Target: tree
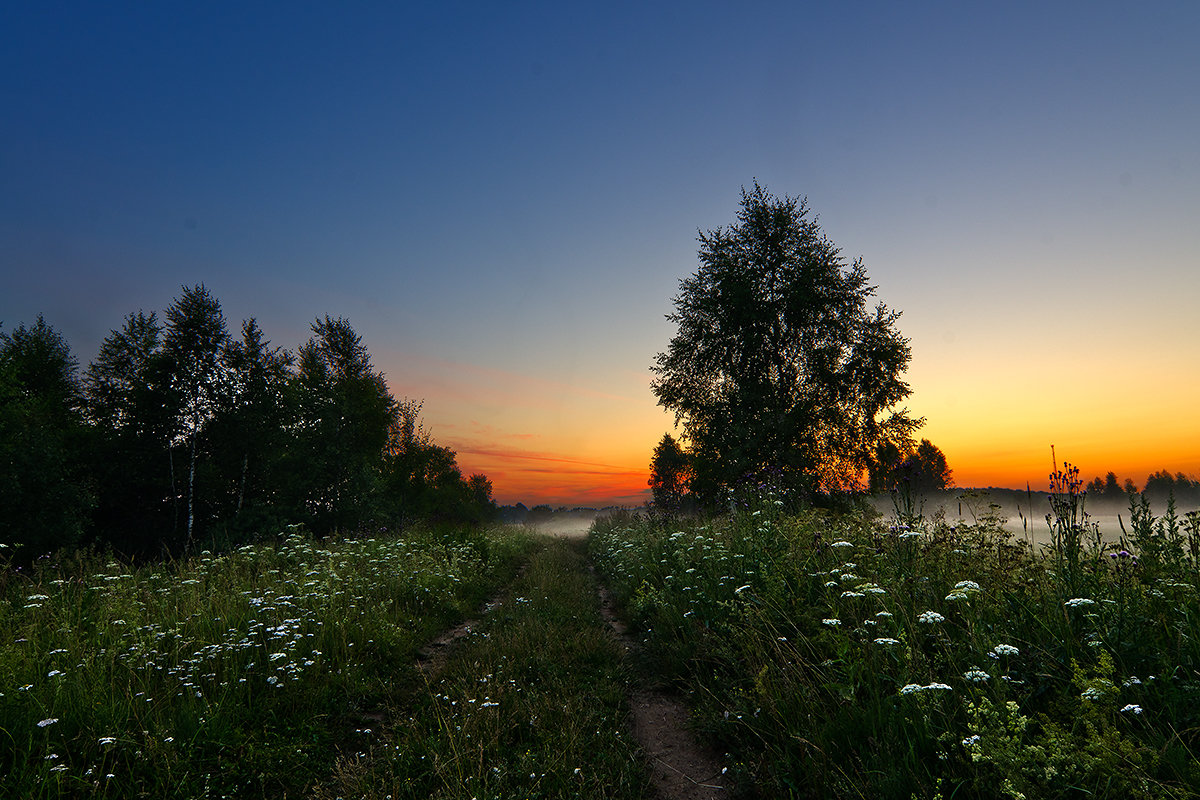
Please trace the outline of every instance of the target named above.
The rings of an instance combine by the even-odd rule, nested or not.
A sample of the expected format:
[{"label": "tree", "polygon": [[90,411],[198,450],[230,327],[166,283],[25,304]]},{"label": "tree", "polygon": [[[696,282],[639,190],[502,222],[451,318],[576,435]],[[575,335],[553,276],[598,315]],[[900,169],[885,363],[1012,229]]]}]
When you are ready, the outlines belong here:
[{"label": "tree", "polygon": [[264,524],[280,525],[281,521],[269,507],[276,490],[276,473],[288,444],[285,429],[292,422],[293,412],[288,383],[291,378],[292,354],[279,347],[272,347],[254,318],[243,321],[240,339],[229,339],[221,355],[226,378],[221,407],[209,430],[221,502],[219,513],[243,532]]},{"label": "tree", "polygon": [[179,493],[175,485],[174,460],[170,445],[176,428],[169,389],[170,376],[161,349],[161,330],[154,312],[129,314],[119,329],[112,330],[102,343],[97,358],[88,365],[83,382],[86,399],[86,416],[94,433],[91,471],[97,485],[96,534],[126,552],[150,553],[161,545],[163,532],[176,528]]},{"label": "tree", "polygon": [[228,390],[226,383],[227,374],[221,359],[229,338],[224,318],[218,301],[202,285],[184,288],[181,294],[166,311],[167,324],[163,344],[163,352],[170,375],[170,387],[173,398],[176,424],[174,444],[186,444],[188,469],[186,502],[187,516],[185,546],[190,547],[193,541],[196,511],[196,470],[201,436],[208,423],[216,416],[223,396]]},{"label": "tree", "polygon": [[0,497],[4,510],[0,517],[0,543],[25,547],[19,556],[23,561],[51,550],[74,545],[81,539],[94,504],[85,466],[80,458],[85,434],[81,413],[82,395],[77,373],[79,367],[65,339],[39,315],[33,327],[20,326],[10,334],[0,332]]},{"label": "tree", "polygon": [[912,482],[914,491],[924,493],[946,489],[953,485],[952,472],[949,468],[944,453],[928,439],[922,438],[907,461],[906,470]]},{"label": "tree", "polygon": [[331,319],[328,315],[312,324],[313,335],[297,354],[298,372],[295,380],[299,396],[298,447],[293,450],[289,472],[298,480],[299,501],[321,531],[355,528],[373,515],[372,503],[378,497],[391,435],[396,426],[397,406],[381,373],[373,369],[367,349],[346,318]]},{"label": "tree", "polygon": [[911,447],[905,452],[889,442],[883,443],[876,448],[876,459],[870,470],[870,487],[873,492],[903,491],[912,494],[921,495],[948,488],[953,485],[952,472],[942,451],[928,439],[923,438],[915,448]]},{"label": "tree", "polygon": [[690,458],[673,436],[666,432],[654,451],[650,465],[651,475],[647,482],[651,488],[654,508],[669,514],[679,511],[689,487],[690,473]]},{"label": "tree", "polygon": [[670,319],[679,326],[665,353],[656,355],[652,388],[660,403],[681,422],[693,458],[694,488],[709,503],[744,477],[778,470],[787,487],[807,493],[855,488],[880,441],[908,444],[921,421],[894,407],[911,393],[901,376],[911,357],[908,342],[894,327],[899,315],[880,303],[869,309],[867,302],[874,294],[861,260],[848,264],[810,216],[806,201],[785,197],[779,200],[755,183],[752,192],[743,191],[736,224],[700,234],[699,269],[681,284]]}]

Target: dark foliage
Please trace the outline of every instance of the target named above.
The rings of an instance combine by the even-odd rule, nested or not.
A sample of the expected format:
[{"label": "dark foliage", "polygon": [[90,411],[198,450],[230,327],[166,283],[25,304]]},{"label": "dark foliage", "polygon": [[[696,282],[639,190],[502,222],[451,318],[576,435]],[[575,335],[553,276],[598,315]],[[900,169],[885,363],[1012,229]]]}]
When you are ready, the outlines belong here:
[{"label": "dark foliage", "polygon": [[19,560],[89,541],[140,557],[183,552],[194,546],[230,546],[283,531],[288,525],[302,523],[315,532],[374,530],[420,523],[472,524],[490,520],[496,512],[490,481],[483,475],[463,476],[450,449],[432,443],[419,422],[420,402],[395,400],[349,320],[325,317],[312,324],[312,336],[295,355],[271,345],[254,319],[243,321],[238,339],[229,335],[219,302],[203,286],[185,287],[165,313],[165,328],[154,313],[132,313],[104,341],[80,382],[77,365],[65,340],[44,321],[0,336],[0,517],[0,543],[17,547]]},{"label": "dark foliage", "polygon": [[756,183],[751,193],[744,190],[736,224],[699,235],[699,270],[681,283],[671,320],[679,327],[667,350],[656,357],[652,388],[662,406],[674,412],[683,428],[693,462],[695,491],[710,504],[737,483],[773,467],[781,472],[789,488],[806,494],[855,488],[881,440],[907,444],[920,421],[895,408],[910,392],[901,376],[911,357],[908,342],[894,327],[899,314],[881,304],[867,305],[874,292],[860,260],[849,264],[823,233],[803,200],[773,197]]}]

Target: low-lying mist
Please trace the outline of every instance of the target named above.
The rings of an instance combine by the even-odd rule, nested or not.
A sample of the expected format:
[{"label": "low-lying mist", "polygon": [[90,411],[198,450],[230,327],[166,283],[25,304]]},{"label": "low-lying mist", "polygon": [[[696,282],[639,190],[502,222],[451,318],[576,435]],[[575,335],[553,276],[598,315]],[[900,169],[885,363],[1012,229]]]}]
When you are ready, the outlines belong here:
[{"label": "low-lying mist", "polygon": [[[923,498],[923,506],[918,500],[918,507],[926,519],[942,519],[952,524],[959,521],[973,523],[983,518],[991,505],[997,506],[996,512],[1004,521],[1005,529],[1019,536],[1029,536],[1034,543],[1049,543],[1051,536],[1047,516],[1051,511],[1048,492],[1031,492],[1001,488],[957,489],[931,493]],[[1105,542],[1117,542],[1122,534],[1122,523],[1128,532],[1130,525],[1130,512],[1128,499],[1119,501],[1087,498],[1084,505],[1089,521],[1097,524]],[[872,496],[871,505],[886,518],[895,516],[896,510],[891,495]],[[1181,520],[1186,512],[1200,510],[1196,504],[1176,504],[1175,513]],[[1157,519],[1167,511],[1166,501],[1152,502],[1151,511]]]}]

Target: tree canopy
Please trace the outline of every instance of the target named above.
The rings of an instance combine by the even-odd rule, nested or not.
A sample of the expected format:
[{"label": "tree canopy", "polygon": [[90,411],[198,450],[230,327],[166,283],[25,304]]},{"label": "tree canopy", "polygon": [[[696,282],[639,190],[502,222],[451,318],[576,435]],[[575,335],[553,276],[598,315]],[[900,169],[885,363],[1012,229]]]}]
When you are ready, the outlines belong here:
[{"label": "tree canopy", "polygon": [[656,355],[652,388],[660,405],[674,412],[692,456],[695,490],[710,503],[725,490],[769,472],[780,476],[786,487],[806,493],[856,488],[880,441],[893,441],[907,449],[920,422],[898,406],[911,392],[902,375],[910,360],[909,341],[895,328],[899,314],[882,303],[867,305],[875,293],[860,259],[848,264],[811,215],[806,200],[773,196],[756,182],[751,191],[743,190],[736,224],[699,234],[698,271],[682,281],[669,320],[679,326],[666,351]]},{"label": "tree canopy", "polygon": [[184,288],[165,313],[162,326],[156,313],[132,313],[105,340],[80,381],[76,361],[63,337],[39,317],[36,325],[0,333],[0,494],[6,505],[0,524],[0,544],[15,546],[24,561],[62,547],[97,542],[137,556],[179,552],[195,545],[222,546],[274,534],[300,522],[319,534],[400,527],[419,522],[474,523],[495,514],[491,483],[484,475],[463,476],[452,450],[432,443],[418,420],[421,402],[394,399],[361,338],[345,318],[318,318],[297,354],[272,346],[253,318],[242,322],[238,339],[230,335],[218,301],[203,285]]}]

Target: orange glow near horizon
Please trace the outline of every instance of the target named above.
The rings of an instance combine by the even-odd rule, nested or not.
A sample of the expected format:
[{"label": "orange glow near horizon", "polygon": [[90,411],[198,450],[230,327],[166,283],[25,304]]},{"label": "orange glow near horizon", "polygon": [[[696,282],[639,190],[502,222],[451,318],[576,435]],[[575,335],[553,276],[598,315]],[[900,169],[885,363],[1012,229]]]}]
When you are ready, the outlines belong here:
[{"label": "orange glow near horizon", "polygon": [[[1051,367],[1027,366],[1015,376],[997,375],[985,353],[966,367],[938,368],[943,363],[963,364],[963,358],[925,348],[935,360],[915,360],[908,377],[915,390],[907,405],[913,414],[928,419],[916,437],[929,439],[945,453],[957,488],[1047,489],[1052,445],[1060,467],[1067,462],[1079,467],[1085,481],[1111,471],[1141,487],[1149,474],[1162,470],[1200,477],[1200,416],[1193,414],[1188,398],[1200,394],[1200,380],[1189,390],[1184,379],[1170,379],[1170,370],[1157,373],[1170,383],[1170,391],[1154,392],[1138,381],[1118,382],[1097,363],[1077,363],[1070,382],[1057,383]],[[665,432],[676,434],[671,415],[655,405],[647,372],[596,372],[581,382],[394,353],[382,366],[386,374],[405,376],[391,387],[398,397],[425,398],[423,421],[436,443],[453,448],[464,475],[483,473],[491,480],[497,503],[577,507],[640,506],[650,497],[647,482],[652,451]]]}]

